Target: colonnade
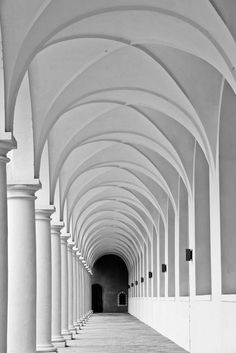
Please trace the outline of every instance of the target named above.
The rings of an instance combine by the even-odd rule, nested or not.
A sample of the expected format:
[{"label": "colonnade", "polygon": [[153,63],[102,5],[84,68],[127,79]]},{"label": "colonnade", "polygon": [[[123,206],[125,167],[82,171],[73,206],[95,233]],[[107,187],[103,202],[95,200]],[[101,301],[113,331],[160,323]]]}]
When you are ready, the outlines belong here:
[{"label": "colonnade", "polygon": [[52,223],[51,216],[56,209],[52,206],[41,208],[35,208],[36,193],[41,186],[39,180],[26,184],[7,184],[6,173],[6,163],[10,160],[5,156],[11,146],[10,141],[0,143],[1,152],[0,161],[0,230],[1,234],[0,241],[0,272],[0,340],[1,352],[6,353],[22,352],[26,353],[43,352],[55,352],[59,346],[66,346],[66,339],[71,339],[73,334],[79,331],[80,326],[84,324],[91,314],[90,305],[90,284],[91,272],[72,239],[71,234],[64,233],[64,222]]}]

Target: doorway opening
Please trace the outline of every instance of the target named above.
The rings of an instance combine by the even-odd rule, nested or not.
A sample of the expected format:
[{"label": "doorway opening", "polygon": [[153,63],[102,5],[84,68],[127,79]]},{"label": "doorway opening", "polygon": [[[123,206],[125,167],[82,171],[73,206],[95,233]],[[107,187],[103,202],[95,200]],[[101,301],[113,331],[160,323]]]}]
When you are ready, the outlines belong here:
[{"label": "doorway opening", "polygon": [[93,284],[92,287],[92,309],[94,313],[99,313],[103,312],[103,289],[101,285],[97,284]]}]

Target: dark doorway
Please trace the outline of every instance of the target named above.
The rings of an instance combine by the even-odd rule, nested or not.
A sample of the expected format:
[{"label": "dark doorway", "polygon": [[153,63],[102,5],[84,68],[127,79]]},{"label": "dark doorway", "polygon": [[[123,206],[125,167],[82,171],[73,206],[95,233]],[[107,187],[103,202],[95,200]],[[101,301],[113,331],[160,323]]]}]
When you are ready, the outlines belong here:
[{"label": "dark doorway", "polygon": [[102,286],[98,284],[93,284],[92,287],[92,309],[94,313],[99,313],[103,312],[103,293]]},{"label": "dark doorway", "polygon": [[[93,268],[92,285],[100,285],[102,289],[102,300],[103,298],[102,307],[102,312],[107,313],[123,313],[128,311],[128,271],[125,262],[118,256],[108,254],[110,255],[105,255],[98,259],[95,263]],[[93,305],[96,307],[96,303],[95,294],[92,300]],[[93,288],[92,291],[93,294]]]}]

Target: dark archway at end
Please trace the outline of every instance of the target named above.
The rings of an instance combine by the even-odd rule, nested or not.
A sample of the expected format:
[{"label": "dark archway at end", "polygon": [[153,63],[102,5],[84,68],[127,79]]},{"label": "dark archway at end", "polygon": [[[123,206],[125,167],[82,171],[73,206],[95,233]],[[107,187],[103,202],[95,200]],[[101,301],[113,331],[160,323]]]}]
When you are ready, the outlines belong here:
[{"label": "dark archway at end", "polygon": [[[128,271],[125,263],[119,256],[113,255],[105,255],[98,259],[95,263],[93,268],[92,285],[92,307],[94,312],[117,313],[123,313],[128,311]],[[103,311],[98,311],[96,306],[97,296],[96,290],[97,290],[95,286],[100,286],[102,290],[102,303]]]},{"label": "dark archway at end", "polygon": [[93,284],[92,287],[92,309],[94,313],[99,313],[103,312],[103,290],[101,285],[97,284]]}]

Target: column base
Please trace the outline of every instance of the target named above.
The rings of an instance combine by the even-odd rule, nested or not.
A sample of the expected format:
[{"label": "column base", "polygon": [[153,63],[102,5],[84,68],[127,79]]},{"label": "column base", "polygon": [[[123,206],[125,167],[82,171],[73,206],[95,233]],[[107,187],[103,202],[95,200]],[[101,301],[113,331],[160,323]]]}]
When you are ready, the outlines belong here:
[{"label": "column base", "polygon": [[79,333],[80,328],[78,323],[76,322],[73,323],[74,328],[76,331],[76,333]]},{"label": "column base", "polygon": [[52,337],[52,342],[57,348],[61,348],[66,346],[66,342],[65,338],[61,336],[56,336],[58,337]]},{"label": "column base", "polygon": [[62,331],[62,336],[66,339],[70,339],[68,340],[72,339],[72,332],[71,332],[68,330],[64,331]]},{"label": "column base", "polygon": [[76,334],[77,332],[76,328],[72,326],[73,327],[69,327],[69,331],[73,334]]},{"label": "column base", "polygon": [[82,325],[80,321],[78,321],[76,325],[81,331],[81,325]]},{"label": "column base", "polygon": [[76,333],[79,334],[81,329],[79,326],[76,326]]},{"label": "column base", "polygon": [[36,348],[36,353],[47,352],[57,352],[57,348],[55,346],[51,345],[41,345],[43,346],[37,345]]}]

